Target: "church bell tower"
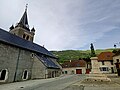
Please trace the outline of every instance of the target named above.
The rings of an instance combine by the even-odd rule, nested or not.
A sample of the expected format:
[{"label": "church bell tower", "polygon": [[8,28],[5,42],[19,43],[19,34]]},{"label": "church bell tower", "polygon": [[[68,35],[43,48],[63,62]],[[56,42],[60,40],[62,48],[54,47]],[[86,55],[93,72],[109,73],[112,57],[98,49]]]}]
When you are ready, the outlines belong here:
[{"label": "church bell tower", "polygon": [[27,4],[23,15],[19,22],[19,23],[16,24],[14,28],[13,24],[10,28],[10,31],[9,32],[22,38],[29,41],[33,42],[35,33],[35,31],[34,27],[30,30],[28,22],[27,13]]}]

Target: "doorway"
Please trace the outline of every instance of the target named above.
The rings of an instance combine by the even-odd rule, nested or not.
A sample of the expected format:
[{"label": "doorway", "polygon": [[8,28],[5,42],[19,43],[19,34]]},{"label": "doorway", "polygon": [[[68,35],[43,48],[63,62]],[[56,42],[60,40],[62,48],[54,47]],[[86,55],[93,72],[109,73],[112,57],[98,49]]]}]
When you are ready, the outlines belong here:
[{"label": "doorway", "polygon": [[89,74],[90,73],[90,69],[86,69],[86,74]]}]

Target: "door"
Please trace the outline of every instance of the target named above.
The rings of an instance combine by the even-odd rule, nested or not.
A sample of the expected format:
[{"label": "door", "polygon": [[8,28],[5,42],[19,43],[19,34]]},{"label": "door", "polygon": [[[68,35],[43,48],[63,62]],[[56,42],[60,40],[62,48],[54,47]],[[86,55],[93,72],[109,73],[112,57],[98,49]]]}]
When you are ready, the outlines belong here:
[{"label": "door", "polygon": [[86,74],[89,74],[90,73],[90,69],[86,69]]},{"label": "door", "polygon": [[76,69],[76,74],[82,74],[82,69]]}]

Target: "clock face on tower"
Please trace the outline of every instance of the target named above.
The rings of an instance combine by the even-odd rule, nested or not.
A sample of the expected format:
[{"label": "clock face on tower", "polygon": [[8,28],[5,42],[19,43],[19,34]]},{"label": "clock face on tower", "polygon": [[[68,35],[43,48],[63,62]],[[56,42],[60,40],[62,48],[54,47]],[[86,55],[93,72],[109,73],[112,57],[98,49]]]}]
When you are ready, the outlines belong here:
[{"label": "clock face on tower", "polygon": [[29,28],[29,25],[26,24],[26,27]]}]

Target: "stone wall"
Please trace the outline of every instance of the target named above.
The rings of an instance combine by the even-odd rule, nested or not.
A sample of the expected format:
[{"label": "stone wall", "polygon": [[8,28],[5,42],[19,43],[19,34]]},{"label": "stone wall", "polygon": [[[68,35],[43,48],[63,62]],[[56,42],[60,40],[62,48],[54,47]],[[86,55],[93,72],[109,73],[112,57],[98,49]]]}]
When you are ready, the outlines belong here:
[{"label": "stone wall", "polygon": [[31,52],[26,50],[23,50],[13,46],[2,43],[0,43],[0,71],[4,70],[6,69],[8,73],[7,75],[8,75],[6,79],[7,80],[3,80],[1,81],[0,79],[0,82],[11,82],[16,81],[20,81],[24,80],[22,79],[24,71],[27,70],[28,74],[27,80],[28,79],[32,78],[31,77],[31,73],[33,62],[33,60],[31,56]]},{"label": "stone wall", "polygon": [[46,69],[46,68],[44,64],[35,56],[34,57],[34,61],[32,71],[32,79],[45,78],[46,78],[46,72],[47,74]]},{"label": "stone wall", "polygon": [[23,77],[23,73],[26,69],[28,73],[28,78],[26,79],[31,79],[32,69],[33,63],[32,52],[25,50],[21,50],[20,48],[19,53],[20,51],[19,56],[19,58],[17,62],[18,62],[18,66],[17,64],[18,67],[16,75],[17,79],[16,77],[16,81],[20,81],[24,79],[22,78],[21,80],[21,77]]},{"label": "stone wall", "polygon": [[0,71],[5,70],[3,69],[7,69],[8,73],[8,78],[4,81],[7,82],[13,82],[14,81],[14,77],[16,68],[16,65],[18,57],[19,49],[18,48],[14,48],[8,45],[2,44],[0,41]]}]

